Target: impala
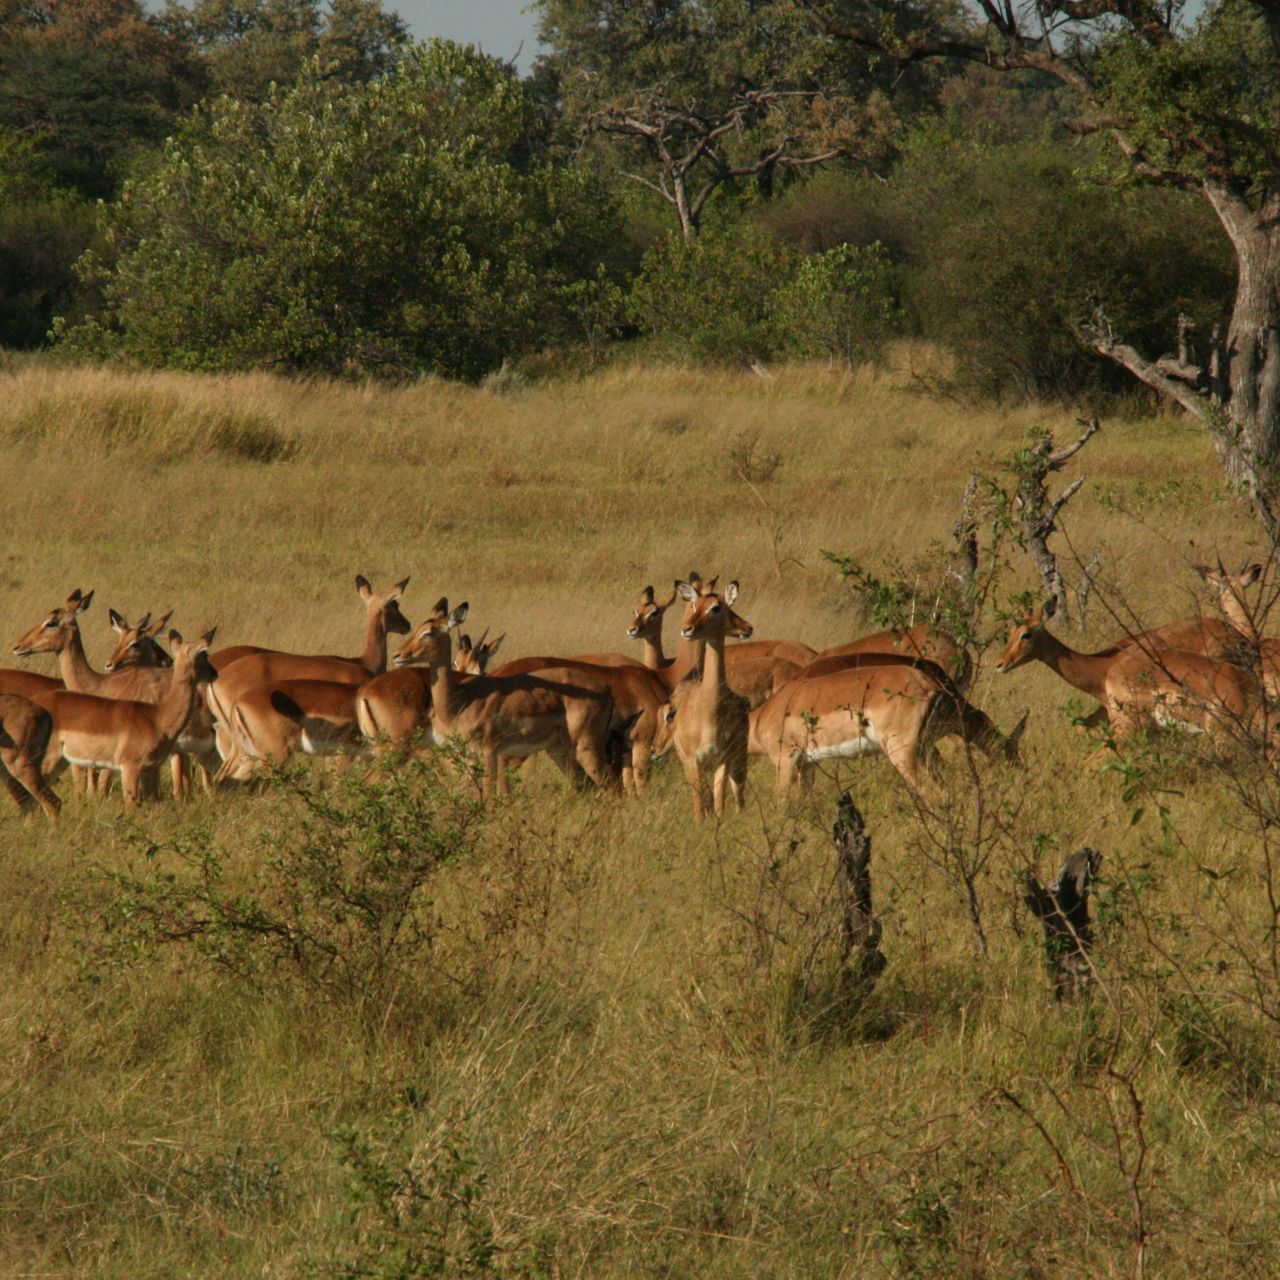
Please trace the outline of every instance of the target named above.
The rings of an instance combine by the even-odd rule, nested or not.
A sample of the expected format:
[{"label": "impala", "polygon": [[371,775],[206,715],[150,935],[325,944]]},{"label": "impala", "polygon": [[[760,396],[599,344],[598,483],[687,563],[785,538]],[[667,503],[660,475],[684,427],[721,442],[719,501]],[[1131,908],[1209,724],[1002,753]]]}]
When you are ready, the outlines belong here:
[{"label": "impala", "polygon": [[924,769],[933,769],[937,742],[943,736],[956,735],[993,757],[998,751],[1015,763],[1018,758],[1018,744],[1026,725],[1026,715],[1006,738],[982,711],[968,703],[945,672],[930,663],[891,655],[857,654],[826,661],[839,664],[811,675],[807,670],[751,714],[749,746],[752,754],[768,755],[775,767],[779,793],[785,795],[798,774],[805,785],[811,784],[815,765],[822,761],[882,752],[911,788],[921,795],[928,789]]},{"label": "impala", "polygon": [[961,693],[967,692],[972,673],[967,651],[948,633],[928,624],[921,624],[905,628],[890,628],[823,651],[804,669],[807,675],[819,674],[822,670],[833,670],[838,659],[859,655],[882,655],[930,664],[945,675]]},{"label": "impala", "polygon": [[410,625],[400,612],[398,603],[408,582],[407,577],[385,593],[375,593],[367,580],[359,574],[355,580],[357,591],[366,611],[366,642],[362,655],[349,659],[326,655],[301,655],[281,651],[259,650],[239,658],[220,668],[221,678],[208,692],[209,705],[215,717],[219,748],[225,766],[237,769],[240,749],[230,729],[232,708],[241,696],[257,686],[283,680],[318,680],[358,686],[386,670],[388,633],[404,634],[410,632]]},{"label": "impala", "polygon": [[[464,603],[451,611],[443,597],[427,620],[420,624],[395,660],[398,666],[417,661],[426,664],[431,717],[422,727],[436,744],[455,736],[479,749],[484,764],[484,795],[491,796],[500,778],[499,758],[529,756],[545,750],[568,775],[579,779],[583,773],[599,787],[612,786],[607,749],[613,706],[608,690],[587,687],[585,675],[557,667],[537,675],[461,677],[451,667],[451,634],[465,618],[468,606]],[[362,724],[378,733],[396,716],[380,680],[365,687],[357,701]]]},{"label": "impala", "polygon": [[64,690],[50,696],[46,704],[52,722],[41,770],[45,777],[53,776],[68,764],[118,771],[126,804],[133,807],[138,801],[142,776],[166,760],[188,719],[197,696],[197,684],[215,682],[217,674],[206,657],[214,632],[210,631],[196,642],[184,643],[179,632],[171,631],[168,638],[173,647],[173,676],[161,701],[153,703],[109,698]]},{"label": "impala", "polygon": [[613,702],[614,714],[610,732],[622,742],[621,776],[624,790],[642,793],[647,783],[651,759],[664,753],[670,743],[670,726],[662,712],[668,700],[668,690],[656,673],[638,665],[607,666],[581,659],[566,659],[544,656],[529,656],[505,664],[493,673],[497,677],[546,672],[553,669],[575,673],[574,679],[593,689],[608,690]]},{"label": "impala", "polygon": [[[79,626],[79,616],[90,607],[95,592],[84,594],[76,588],[63,604],[55,608],[14,644],[13,654],[24,657],[45,653],[57,654],[64,689],[103,697],[142,701],[157,701],[169,686],[173,659],[157,644],[154,631],[139,630],[131,653],[133,661],[127,670],[114,670],[109,662],[105,672],[96,671],[87,660]],[[113,610],[108,611],[113,627],[124,620]],[[91,777],[81,777],[77,769],[77,784],[91,785]],[[174,777],[176,791],[181,769],[175,764]],[[110,783],[108,773],[100,780],[104,786]]]},{"label": "impala", "polygon": [[1219,560],[1215,571],[1203,566],[1196,566],[1197,572],[1219,592],[1219,607],[1224,617],[1239,637],[1242,661],[1259,671],[1267,694],[1273,699],[1280,695],[1280,640],[1266,638],[1261,635],[1257,619],[1244,600],[1244,590],[1255,582],[1262,573],[1262,564],[1247,565],[1234,575],[1227,573]]},{"label": "impala", "polygon": [[52,729],[52,718],[47,710],[27,699],[16,695],[0,694],[0,767],[0,778],[21,811],[33,800],[40,805],[51,823],[56,823],[60,802],[47,786],[40,769]]},{"label": "impala", "polygon": [[1015,621],[996,671],[1009,672],[1032,660],[1042,662],[1068,683],[1102,702],[1115,737],[1120,740],[1149,725],[1204,731],[1223,721],[1252,725],[1261,707],[1261,687],[1252,674],[1241,665],[1172,649],[1149,653],[1141,647],[1115,648],[1090,654],[1076,652],[1047,630],[1045,623],[1056,612],[1056,600],[1051,597],[1040,610]]},{"label": "impala", "polygon": [[681,705],[667,708],[674,725],[672,739],[692,789],[695,818],[704,818],[708,808],[708,791],[717,816],[724,810],[726,783],[731,790],[737,809],[742,810],[747,767],[748,702],[730,688],[726,680],[725,639],[739,587],[735,580],[724,589],[723,596],[689,582],[676,582],[676,593],[687,605],[681,632],[682,639],[704,643],[701,677],[685,683]]},{"label": "impala", "polygon": [[[758,705],[777,687],[792,677],[816,656],[814,649],[797,642],[765,640],[734,645],[725,649],[725,673],[737,691],[747,697],[752,706]],[[662,646],[662,624],[665,613],[677,597],[679,583],[671,597],[659,604],[651,585],[644,589],[627,633],[630,639],[642,640],[644,665],[658,674],[673,694],[688,674],[696,668],[702,654],[702,642],[683,639],[675,660],[666,658]],[[725,632],[726,636],[745,639],[751,635],[753,628],[730,609]],[[704,585],[699,575],[691,572],[686,584],[698,592],[715,593],[716,578]],[[681,695],[675,699],[678,708]]]}]

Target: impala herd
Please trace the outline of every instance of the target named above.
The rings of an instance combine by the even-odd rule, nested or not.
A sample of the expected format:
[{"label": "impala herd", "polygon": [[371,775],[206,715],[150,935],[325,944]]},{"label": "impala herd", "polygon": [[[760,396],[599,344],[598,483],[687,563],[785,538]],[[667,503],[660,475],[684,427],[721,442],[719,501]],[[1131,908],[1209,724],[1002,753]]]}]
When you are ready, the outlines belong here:
[{"label": "impala herd", "polygon": [[[575,784],[642,792],[653,761],[675,749],[691,786],[696,817],[723,810],[728,791],[740,810],[751,755],[770,759],[782,794],[798,779],[808,785],[819,762],[881,752],[918,794],[934,785],[928,774],[938,740],[948,735],[1016,763],[1026,715],[1008,736],[968,700],[969,657],[951,636],[931,625],[885,630],[822,652],[792,641],[752,640],[752,625],[735,611],[740,588],[690,574],[662,601],[646,586],[626,635],[641,644],[641,658],[615,653],[524,657],[489,670],[504,637],[474,643],[460,631],[469,607],[442,599],[415,628],[399,610],[407,579],[379,594],[363,576],[355,580],[366,618],[364,649],[354,657],[297,654],[245,644],[211,651],[213,630],[189,643],[175,630],[159,641],[169,616],[135,623],[108,611],[118,642],[101,672],[90,666],[79,624],[94,595],[75,591],[12,646],[14,655],[57,654],[61,680],[17,668],[0,668],[0,778],[21,809],[38,803],[52,822],[60,805],[49,784],[68,766],[84,792],[104,792],[118,772],[126,805],[155,792],[158,768],[170,760],[175,797],[189,793],[193,771],[208,789],[243,781],[294,756],[421,751],[453,741],[479,757],[486,798],[531,756],[544,752]],[[1243,594],[1261,573],[1256,564],[1232,576],[1219,566],[1199,572],[1218,592],[1223,619],[1188,618],[1121,639],[1100,653],[1077,653],[1047,629],[1054,602],[1013,621],[997,672],[1037,659],[1100,704],[1086,724],[1107,724],[1117,739],[1154,725],[1204,731],[1229,721],[1266,734],[1269,704],[1280,690],[1280,641],[1262,638]],[[675,658],[663,652],[663,616],[679,600],[684,608]],[[389,636],[405,638],[387,668]]]}]

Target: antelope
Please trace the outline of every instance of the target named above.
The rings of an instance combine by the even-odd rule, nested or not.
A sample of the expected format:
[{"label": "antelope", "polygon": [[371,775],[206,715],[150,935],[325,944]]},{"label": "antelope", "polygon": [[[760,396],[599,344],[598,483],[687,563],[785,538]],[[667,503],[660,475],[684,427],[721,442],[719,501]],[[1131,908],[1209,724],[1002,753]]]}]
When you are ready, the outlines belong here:
[{"label": "antelope", "polygon": [[[683,581],[675,583],[676,594],[688,604],[681,631],[682,640],[704,642],[701,677],[684,684],[685,695],[679,707],[668,705],[667,716],[674,725],[672,740],[692,788],[695,819],[707,816],[709,787],[715,815],[723,813],[727,782],[737,808],[742,811],[747,769],[748,702],[730,688],[726,680],[725,641],[739,587],[737,581],[729,582],[722,596],[713,590],[701,591],[699,585]],[[750,624],[738,620],[750,635]]]},{"label": "antelope", "polygon": [[1038,611],[1014,622],[996,670],[1005,674],[1033,660],[1042,662],[1070,684],[1102,702],[1115,738],[1124,739],[1149,724],[1202,732],[1225,720],[1253,724],[1262,701],[1260,684],[1248,670],[1228,661],[1210,659],[1200,654],[1169,649],[1150,654],[1139,647],[1118,647],[1091,654],[1075,652],[1044,627],[1056,610],[1056,598],[1050,597]]},{"label": "antelope", "polygon": [[33,800],[40,805],[50,822],[55,824],[61,804],[47,786],[41,771],[41,765],[52,729],[52,718],[47,710],[26,698],[8,694],[0,694],[0,770],[0,777],[21,812]]},{"label": "antelope", "polygon": [[231,728],[231,710],[240,697],[256,686],[283,680],[313,680],[328,681],[357,687],[386,670],[388,633],[407,634],[411,627],[399,610],[398,602],[408,582],[408,577],[383,594],[376,593],[361,574],[355,580],[357,591],[366,609],[366,642],[364,652],[356,658],[348,659],[325,655],[302,655],[270,650],[259,650],[238,658],[220,669],[222,679],[206,693],[215,718],[219,749],[226,767],[237,768],[240,749]]},{"label": "antelope", "polygon": [[[95,592],[84,594],[78,588],[14,644],[13,654],[23,657],[52,652],[57,655],[64,689],[109,698],[157,702],[170,683],[172,660],[156,641],[156,632],[149,628],[138,628],[129,649],[130,659],[127,669],[117,669],[109,662],[104,672],[97,671],[90,664],[85,653],[78,619],[91,605]],[[114,610],[108,610],[112,624],[118,631],[125,620]],[[181,767],[174,764],[175,791],[180,792]],[[103,784],[109,783],[110,775],[104,775]],[[84,778],[86,788],[91,779]]]},{"label": "antelope", "polygon": [[495,678],[559,669],[576,673],[575,678],[594,688],[608,688],[614,707],[613,733],[625,737],[621,773],[624,790],[642,793],[647,783],[651,758],[663,755],[670,744],[670,725],[663,713],[669,691],[656,673],[636,664],[608,666],[577,658],[567,659],[543,656],[529,656],[505,664],[494,672]]},{"label": "antelope", "polygon": [[212,630],[196,641],[185,643],[179,633],[171,630],[168,638],[173,648],[173,675],[168,688],[158,703],[108,698],[66,690],[50,696],[46,705],[52,724],[40,771],[45,778],[54,776],[68,764],[119,771],[126,805],[132,807],[138,802],[142,776],[166,760],[189,717],[197,695],[197,684],[214,682],[218,675],[206,656],[214,634]]},{"label": "antelope", "polygon": [[[734,645],[725,649],[726,674],[738,691],[748,698],[752,706],[757,705],[817,656],[813,649],[798,642],[766,640]],[[667,659],[662,649],[662,624],[665,613],[677,597],[679,583],[670,597],[659,604],[652,586],[647,586],[642,593],[626,635],[643,643],[643,664],[657,673],[673,694],[686,676],[696,668],[701,654],[701,643],[683,641],[675,659]],[[746,639],[753,629],[731,610],[725,636]],[[705,585],[697,573],[691,571],[687,583],[697,591],[715,592],[716,578]]]},{"label": "antelope", "polygon": [[[422,726],[435,744],[456,736],[479,748],[484,763],[484,797],[491,797],[499,778],[498,758],[527,756],[545,750],[567,774],[577,779],[583,773],[599,787],[612,786],[607,750],[613,707],[608,688],[589,688],[585,674],[556,667],[535,675],[461,677],[451,669],[451,635],[467,616],[466,602],[449,611],[447,598],[441,598],[430,616],[419,625],[394,663],[420,662],[426,665],[431,718]],[[370,682],[357,699],[361,725],[377,733],[397,717],[384,681]]]},{"label": "antelope", "polygon": [[1261,635],[1256,618],[1244,601],[1243,592],[1259,578],[1263,568],[1261,564],[1246,565],[1237,574],[1227,574],[1219,558],[1216,571],[1203,566],[1195,566],[1196,570],[1219,594],[1219,608],[1229,624],[1237,634],[1242,651],[1241,658],[1246,664],[1259,670],[1267,695],[1273,699],[1280,695],[1280,640],[1266,638]]},{"label": "antelope", "polygon": [[894,628],[883,630],[820,652],[804,670],[808,676],[834,669],[840,659],[857,655],[884,655],[929,664],[946,675],[960,693],[967,693],[972,674],[967,652],[951,635],[931,625],[921,624],[905,628]]},{"label": "antelope", "polygon": [[966,700],[944,671],[929,663],[895,655],[858,654],[823,661],[824,670],[811,674],[807,670],[750,714],[749,751],[768,756],[775,766],[779,794],[785,796],[798,774],[804,786],[811,785],[815,765],[823,760],[856,757],[881,751],[916,794],[925,795],[929,787],[923,771],[933,769],[938,738],[953,734],[982,749],[990,758],[999,752],[1016,764],[1018,747],[1027,719],[1026,715],[1006,738],[985,714]]},{"label": "antelope", "polygon": [[[312,756],[353,755],[379,736],[377,732],[363,735],[357,709],[357,700],[370,686],[382,681],[396,681],[401,675],[416,676],[420,671],[409,669],[384,674],[360,687],[319,680],[285,680],[259,685],[242,695],[231,710],[233,728],[244,754],[220,770],[220,780],[245,781],[263,760],[280,768],[298,749]],[[481,674],[505,637],[486,642],[487,631],[473,647],[470,635],[461,637],[454,667],[459,673]],[[429,705],[429,690],[424,679],[421,684],[421,699]]]}]

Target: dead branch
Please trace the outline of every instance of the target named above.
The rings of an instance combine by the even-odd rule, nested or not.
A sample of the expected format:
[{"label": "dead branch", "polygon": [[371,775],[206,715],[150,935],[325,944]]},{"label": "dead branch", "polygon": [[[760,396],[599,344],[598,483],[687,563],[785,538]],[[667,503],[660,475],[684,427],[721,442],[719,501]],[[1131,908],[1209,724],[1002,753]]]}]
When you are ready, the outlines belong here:
[{"label": "dead branch", "polygon": [[1056,1000],[1071,999],[1085,993],[1093,982],[1093,966],[1088,954],[1093,940],[1088,908],[1089,886],[1101,863],[1101,854],[1092,848],[1082,847],[1064,861],[1055,880],[1043,888],[1032,870],[1026,872],[1024,882],[1024,899],[1032,914],[1041,920],[1044,929],[1047,966],[1054,979]]}]

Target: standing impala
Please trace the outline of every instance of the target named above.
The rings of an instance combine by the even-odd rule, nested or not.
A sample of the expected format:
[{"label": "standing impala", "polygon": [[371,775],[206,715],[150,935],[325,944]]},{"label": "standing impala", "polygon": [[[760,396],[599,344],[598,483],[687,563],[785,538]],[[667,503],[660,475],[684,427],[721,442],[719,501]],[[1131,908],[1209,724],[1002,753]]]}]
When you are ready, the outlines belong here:
[{"label": "standing impala", "polygon": [[676,593],[688,604],[680,634],[684,640],[704,642],[701,678],[684,684],[685,695],[678,707],[668,707],[673,720],[673,743],[692,787],[695,818],[703,818],[708,810],[708,793],[717,816],[724,810],[726,782],[731,789],[738,811],[742,809],[747,770],[748,700],[733,691],[726,682],[725,637],[739,589],[735,580],[727,585],[722,596],[684,581],[676,583]]},{"label": "standing impala", "polygon": [[169,755],[189,717],[197,695],[197,684],[215,682],[217,674],[206,657],[214,631],[191,643],[184,643],[180,634],[173,630],[168,637],[173,647],[173,677],[161,701],[153,703],[107,698],[69,691],[53,694],[45,705],[53,722],[41,769],[45,777],[54,776],[69,764],[120,772],[125,803],[131,807],[138,802],[142,777],[164,761]]},{"label": "standing impala", "polygon": [[1040,610],[1015,621],[996,671],[1009,672],[1032,660],[1045,664],[1068,683],[1102,702],[1115,738],[1122,739],[1147,726],[1174,727],[1200,732],[1227,721],[1252,727],[1260,708],[1262,688],[1247,669],[1228,661],[1209,659],[1199,654],[1169,649],[1148,653],[1141,647],[1115,648],[1092,654],[1074,652],[1044,626],[1056,611],[1056,600],[1050,597]]},{"label": "standing impala", "polygon": [[375,593],[367,580],[358,574],[355,581],[357,590],[366,612],[366,640],[364,652],[356,658],[348,659],[325,655],[303,655],[266,650],[252,652],[220,668],[221,678],[208,692],[209,704],[215,716],[219,750],[227,770],[237,770],[242,749],[231,730],[233,707],[240,697],[257,686],[284,680],[319,680],[357,687],[386,670],[388,633],[407,634],[411,627],[400,611],[398,603],[408,582],[407,577],[384,593]]},{"label": "standing impala", "polygon": [[[799,642],[776,640],[759,640],[725,647],[725,673],[737,692],[747,697],[752,706],[757,705],[817,656],[812,648]],[[659,604],[652,586],[644,588],[627,635],[642,642],[644,665],[657,673],[673,693],[689,673],[695,669],[702,655],[702,642],[683,639],[675,659],[666,658],[662,646],[662,623],[666,611],[677,597],[678,583],[671,597]],[[730,609],[725,631],[726,637],[744,638],[751,636],[752,628]],[[691,571],[686,584],[698,592],[715,593],[716,578],[704,585],[699,575]],[[677,708],[683,694],[676,697]]]},{"label": "standing impala", "polygon": [[[426,664],[431,716],[422,726],[436,744],[457,737],[479,749],[484,764],[484,794],[491,797],[500,777],[499,759],[547,752],[562,770],[576,779],[584,774],[600,788],[616,784],[608,763],[608,738],[614,708],[607,688],[591,688],[583,674],[557,667],[534,675],[462,677],[451,668],[451,634],[466,617],[466,603],[451,611],[443,597],[431,615],[416,629],[396,662],[414,661]],[[358,712],[362,724],[381,731],[397,713],[377,680],[361,690]]]},{"label": "standing impala", "polygon": [[16,695],[0,694],[0,778],[21,811],[33,800],[40,805],[51,823],[56,823],[60,803],[45,783],[41,767],[52,729],[52,718],[47,710],[27,699]]}]

